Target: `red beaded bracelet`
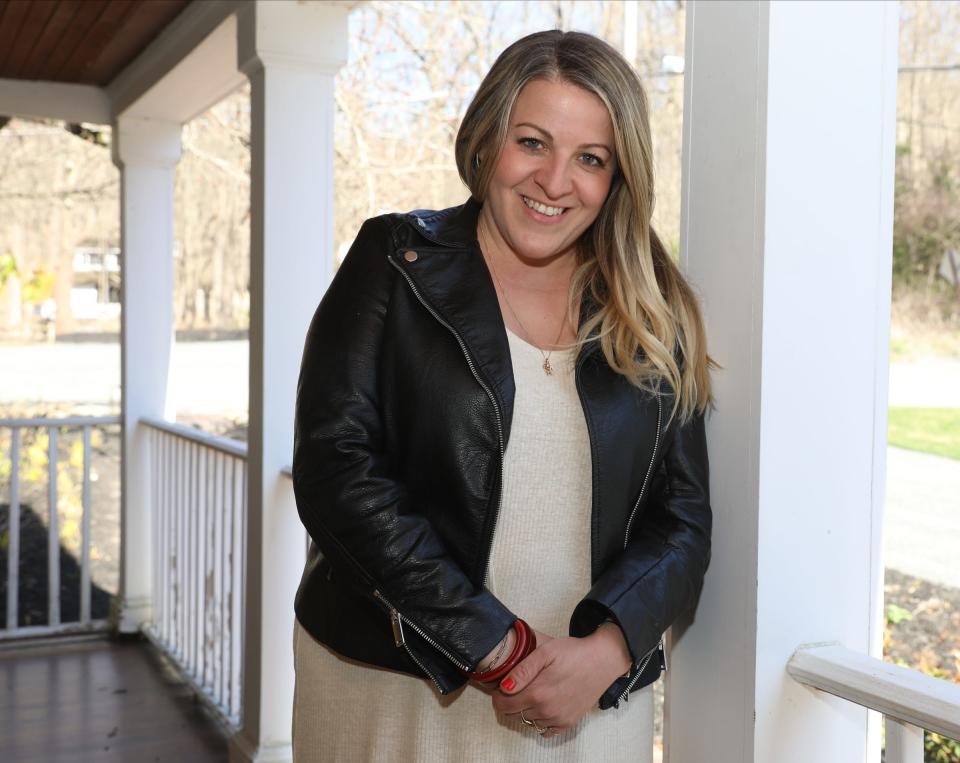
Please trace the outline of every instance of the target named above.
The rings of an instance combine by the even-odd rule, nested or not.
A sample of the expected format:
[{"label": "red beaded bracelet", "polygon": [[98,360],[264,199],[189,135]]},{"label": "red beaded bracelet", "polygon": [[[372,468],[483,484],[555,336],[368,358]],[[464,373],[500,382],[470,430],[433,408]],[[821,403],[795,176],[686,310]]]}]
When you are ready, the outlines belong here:
[{"label": "red beaded bracelet", "polygon": [[517,619],[514,624],[514,629],[516,636],[516,642],[510,656],[500,665],[488,671],[462,671],[470,679],[482,683],[490,683],[498,681],[506,675],[536,648],[536,637],[532,628],[522,619]]}]

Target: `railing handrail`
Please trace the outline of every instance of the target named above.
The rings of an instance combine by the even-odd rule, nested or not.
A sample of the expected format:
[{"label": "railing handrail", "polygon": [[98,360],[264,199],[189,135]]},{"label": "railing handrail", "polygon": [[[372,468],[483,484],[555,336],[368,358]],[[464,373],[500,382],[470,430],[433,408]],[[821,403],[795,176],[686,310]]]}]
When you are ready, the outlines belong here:
[{"label": "railing handrail", "polygon": [[797,681],[909,724],[938,733],[952,739],[960,739],[960,685],[927,675],[919,671],[884,661],[852,650],[835,643],[801,646],[795,651],[787,665],[787,671]]},{"label": "railing handrail", "polygon": [[96,425],[121,424],[122,418],[118,413],[113,415],[95,416],[36,417],[22,418],[0,418],[0,428],[19,428],[56,426],[57,427],[74,427]]},{"label": "railing handrail", "polygon": [[193,427],[181,424],[148,417],[140,417],[140,423],[152,428],[159,430],[180,438],[217,450],[232,456],[246,458],[248,451],[247,444],[242,441],[204,432]]}]

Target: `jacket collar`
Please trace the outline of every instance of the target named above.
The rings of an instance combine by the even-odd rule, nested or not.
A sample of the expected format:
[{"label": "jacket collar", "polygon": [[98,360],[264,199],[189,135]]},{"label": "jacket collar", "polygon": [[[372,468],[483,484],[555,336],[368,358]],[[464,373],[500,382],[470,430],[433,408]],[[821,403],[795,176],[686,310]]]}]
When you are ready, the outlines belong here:
[{"label": "jacket collar", "polygon": [[427,210],[415,210],[405,216],[409,223],[423,236],[433,243],[460,249],[468,248],[476,244],[476,235],[477,223],[482,204],[471,196],[464,204],[439,211]]}]

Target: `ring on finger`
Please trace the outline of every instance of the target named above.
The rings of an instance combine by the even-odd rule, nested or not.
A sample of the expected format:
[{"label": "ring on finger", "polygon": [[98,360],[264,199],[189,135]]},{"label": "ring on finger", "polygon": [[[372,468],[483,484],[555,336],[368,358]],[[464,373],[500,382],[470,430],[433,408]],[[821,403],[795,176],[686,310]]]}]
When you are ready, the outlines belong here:
[{"label": "ring on finger", "polygon": [[527,720],[522,709],[520,715],[521,720],[524,725],[531,726],[536,728],[536,723],[531,720]]}]

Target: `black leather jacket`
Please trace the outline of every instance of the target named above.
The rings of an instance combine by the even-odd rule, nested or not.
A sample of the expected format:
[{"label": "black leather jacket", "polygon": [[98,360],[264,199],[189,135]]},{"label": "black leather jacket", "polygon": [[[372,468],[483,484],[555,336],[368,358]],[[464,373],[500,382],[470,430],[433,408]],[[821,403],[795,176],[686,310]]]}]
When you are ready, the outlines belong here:
[{"label": "black leather jacket", "polygon": [[[318,308],[307,333],[297,393],[292,481],[299,513],[313,541],[295,603],[298,620],[317,639],[346,657],[432,679],[443,694],[466,682],[459,669],[472,669],[503,638],[516,616],[483,586],[500,502],[503,453],[509,438],[515,390],[507,338],[493,283],[476,241],[477,201],[442,211],[384,215],[366,221]],[[699,416],[682,426],[665,425],[672,400],[668,391],[658,398],[640,391],[610,369],[595,342],[579,354],[575,374],[591,444],[593,479],[591,536],[593,585],[570,615],[570,635],[586,636],[608,617],[621,626],[635,663],[630,676],[616,681],[601,699],[602,708],[618,703],[630,689],[651,683],[664,667],[661,634],[678,616],[695,605],[710,555],[711,514],[708,497],[708,468],[703,419]],[[584,318],[596,307],[585,298],[580,313]]]}]

